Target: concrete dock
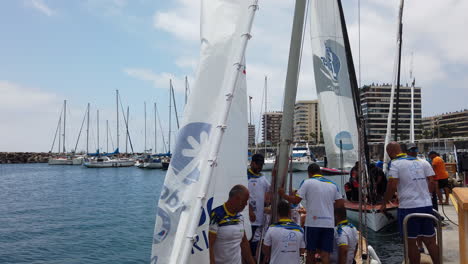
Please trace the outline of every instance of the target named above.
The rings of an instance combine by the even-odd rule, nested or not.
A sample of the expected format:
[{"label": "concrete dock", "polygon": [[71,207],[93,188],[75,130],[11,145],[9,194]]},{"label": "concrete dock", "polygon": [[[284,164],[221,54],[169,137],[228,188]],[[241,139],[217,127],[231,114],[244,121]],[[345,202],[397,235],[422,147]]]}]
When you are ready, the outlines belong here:
[{"label": "concrete dock", "polygon": [[[458,215],[454,206],[452,205],[457,203],[452,196],[451,198],[450,205],[439,205],[439,212],[445,219],[443,222],[442,232],[443,244],[443,264],[460,264],[459,251],[459,236],[458,219]],[[430,256],[426,254],[422,254],[421,263],[432,263]],[[452,222],[448,221],[449,218]]]}]

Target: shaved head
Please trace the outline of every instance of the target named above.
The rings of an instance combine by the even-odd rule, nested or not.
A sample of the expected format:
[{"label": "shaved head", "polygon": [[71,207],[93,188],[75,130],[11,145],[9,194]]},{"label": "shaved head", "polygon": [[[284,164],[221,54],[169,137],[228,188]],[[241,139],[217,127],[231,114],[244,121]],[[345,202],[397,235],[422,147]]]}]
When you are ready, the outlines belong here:
[{"label": "shaved head", "polygon": [[387,155],[388,153],[389,157],[393,159],[394,158],[399,154],[402,153],[401,147],[399,143],[397,142],[390,142],[386,147]]}]

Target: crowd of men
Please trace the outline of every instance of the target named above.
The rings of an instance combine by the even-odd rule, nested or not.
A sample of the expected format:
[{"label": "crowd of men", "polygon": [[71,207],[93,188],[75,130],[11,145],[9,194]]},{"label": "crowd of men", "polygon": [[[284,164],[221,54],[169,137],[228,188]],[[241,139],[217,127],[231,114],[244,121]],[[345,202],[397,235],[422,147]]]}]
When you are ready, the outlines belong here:
[{"label": "crowd of men", "polygon": [[[316,164],[311,164],[308,168],[308,178],[301,183],[299,189],[293,193],[287,194],[281,187],[278,192],[280,199],[277,205],[278,220],[269,226],[271,197],[270,183],[261,173],[264,161],[263,155],[254,154],[247,174],[248,186],[238,185],[234,186],[229,193],[229,199],[222,205],[212,210],[210,217],[209,237],[210,263],[214,264],[223,263],[239,264],[244,263],[300,263],[301,256],[305,255],[307,264],[316,263],[332,263],[349,264],[354,263],[358,247],[358,231],[347,219],[343,196],[334,182],[322,176],[320,167]],[[437,153],[431,153],[432,165],[416,157],[418,151],[415,146],[409,146],[407,153],[403,153],[399,144],[394,141],[387,146],[387,153],[392,159],[388,175],[389,180],[376,169],[376,179],[381,181],[385,178],[385,189],[378,185],[382,202],[381,211],[385,212],[387,204],[397,192],[399,201],[398,222],[401,232],[404,217],[412,213],[423,213],[432,214],[434,197],[439,196],[440,202],[442,197],[436,192],[440,188],[444,189],[447,185],[445,174],[436,166],[441,166]],[[420,263],[420,253],[418,245],[425,245],[434,263],[439,263],[438,248],[435,239],[434,223],[427,219],[417,218],[409,221],[408,228],[410,263]],[[247,205],[252,233],[250,242],[247,238],[242,212]]]}]

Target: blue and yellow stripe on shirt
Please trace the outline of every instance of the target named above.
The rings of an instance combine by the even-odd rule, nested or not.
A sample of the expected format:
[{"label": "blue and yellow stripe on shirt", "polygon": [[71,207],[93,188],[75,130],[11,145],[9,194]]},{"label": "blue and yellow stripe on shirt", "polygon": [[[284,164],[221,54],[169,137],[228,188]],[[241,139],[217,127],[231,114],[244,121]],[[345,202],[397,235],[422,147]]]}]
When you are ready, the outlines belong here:
[{"label": "blue and yellow stripe on shirt", "polygon": [[224,203],[223,205],[217,207],[217,208],[213,209],[210,215],[210,224],[218,224],[219,227],[231,225],[235,225],[240,223],[240,214],[234,214],[229,212],[226,207]]},{"label": "blue and yellow stripe on shirt", "polygon": [[298,231],[302,233],[304,232],[302,228],[297,224],[292,221],[293,220],[287,219],[280,219],[278,220],[280,221],[269,226],[272,227],[278,227],[293,231]]},{"label": "blue and yellow stripe on shirt", "polygon": [[[349,223],[348,220],[344,220],[340,222],[339,222],[336,228],[338,235],[341,236],[343,232],[343,227],[347,226],[351,228],[355,228],[353,224]],[[337,246],[345,246],[348,244],[344,243],[342,243]]]},{"label": "blue and yellow stripe on shirt", "polygon": [[317,180],[321,182],[327,183],[334,184],[338,191],[339,191],[339,189],[335,182],[332,181],[326,178],[319,174],[317,174],[307,179],[304,179],[300,184],[299,189],[300,189],[305,181],[310,180]]},{"label": "blue and yellow stripe on shirt", "polygon": [[255,179],[259,178],[263,176],[261,173],[256,173],[254,172],[249,168],[247,171],[248,180],[253,179],[251,178]]}]

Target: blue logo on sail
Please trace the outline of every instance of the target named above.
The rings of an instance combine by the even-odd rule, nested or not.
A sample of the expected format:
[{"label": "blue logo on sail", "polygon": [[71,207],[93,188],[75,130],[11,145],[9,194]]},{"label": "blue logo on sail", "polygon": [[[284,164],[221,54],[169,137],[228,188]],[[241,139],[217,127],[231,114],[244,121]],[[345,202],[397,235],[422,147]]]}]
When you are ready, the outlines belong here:
[{"label": "blue logo on sail", "polygon": [[349,131],[342,131],[336,135],[335,138],[335,144],[339,149],[340,147],[344,150],[353,150],[354,148],[353,142],[352,141],[352,137]]},{"label": "blue logo on sail", "polygon": [[183,182],[188,185],[199,180],[200,173],[198,168],[199,162],[199,156],[207,155],[207,153],[203,154],[199,153],[203,150],[203,146],[208,140],[211,129],[211,124],[199,122],[190,123],[180,129],[176,146],[171,162],[171,167],[175,175],[183,175],[184,177]]},{"label": "blue logo on sail", "polygon": [[325,46],[326,50],[325,51],[325,57],[321,57],[322,62],[327,72],[321,71],[331,80],[335,83],[338,82],[338,75],[340,71],[341,67],[340,59],[339,58],[332,50],[329,46]]}]

